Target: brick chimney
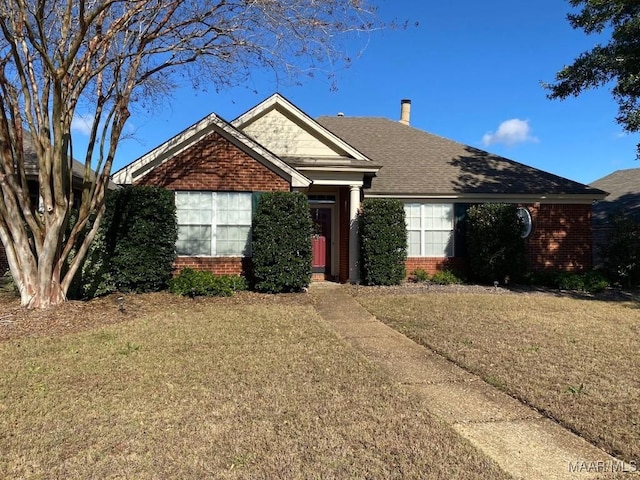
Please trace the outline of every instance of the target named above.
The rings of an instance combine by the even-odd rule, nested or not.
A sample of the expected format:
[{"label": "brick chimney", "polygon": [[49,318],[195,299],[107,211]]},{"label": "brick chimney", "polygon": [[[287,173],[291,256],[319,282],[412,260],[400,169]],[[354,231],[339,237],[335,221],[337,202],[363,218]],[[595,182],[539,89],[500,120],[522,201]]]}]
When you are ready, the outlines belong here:
[{"label": "brick chimney", "polygon": [[401,116],[399,122],[405,125],[410,125],[411,100],[407,99],[403,99],[402,101],[401,99]]}]

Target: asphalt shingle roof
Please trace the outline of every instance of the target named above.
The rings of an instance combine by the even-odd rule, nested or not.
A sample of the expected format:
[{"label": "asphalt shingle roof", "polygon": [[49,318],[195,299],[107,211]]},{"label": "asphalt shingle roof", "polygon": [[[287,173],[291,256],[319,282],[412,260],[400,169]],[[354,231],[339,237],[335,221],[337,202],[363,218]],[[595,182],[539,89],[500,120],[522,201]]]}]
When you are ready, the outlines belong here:
[{"label": "asphalt shingle roof", "polygon": [[604,190],[611,194],[604,200],[597,202],[593,208],[593,218],[595,224],[605,223],[609,215],[617,211],[621,212],[640,221],[640,168],[619,170],[591,183],[592,187]]},{"label": "asphalt shingle roof", "polygon": [[562,177],[533,168],[528,166],[385,118],[351,117],[318,117],[317,122],[366,155],[375,163],[383,166],[374,180],[370,193],[375,194],[440,195],[463,194],[563,195],[582,194],[595,196],[604,195],[602,191]]}]

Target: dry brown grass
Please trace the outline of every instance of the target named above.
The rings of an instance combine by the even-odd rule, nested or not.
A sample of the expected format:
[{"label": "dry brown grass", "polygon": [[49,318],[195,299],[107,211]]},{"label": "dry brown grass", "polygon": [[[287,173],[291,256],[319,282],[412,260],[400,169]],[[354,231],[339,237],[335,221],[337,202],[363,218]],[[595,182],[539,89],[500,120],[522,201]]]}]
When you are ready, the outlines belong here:
[{"label": "dry brown grass", "polygon": [[385,295],[377,289],[374,296],[362,291],[358,297],[361,303],[380,319],[408,336],[481,376],[487,381],[531,405],[613,454],[629,461],[640,459],[640,304],[631,302],[610,302],[565,298],[551,295],[452,293],[429,293],[422,295]]},{"label": "dry brown grass", "polygon": [[[238,298],[203,301],[178,301],[162,295],[127,299],[131,309],[119,323],[103,326],[88,320],[83,331],[30,336],[27,328],[0,343],[0,478],[416,478],[507,479],[497,467],[424,410],[419,400],[397,388],[389,378],[326,328],[312,307],[298,297],[269,297],[246,294]],[[102,318],[119,314],[113,305],[105,301]],[[157,303],[154,308],[145,308],[140,298],[148,298]],[[101,309],[70,306],[88,315]]]}]

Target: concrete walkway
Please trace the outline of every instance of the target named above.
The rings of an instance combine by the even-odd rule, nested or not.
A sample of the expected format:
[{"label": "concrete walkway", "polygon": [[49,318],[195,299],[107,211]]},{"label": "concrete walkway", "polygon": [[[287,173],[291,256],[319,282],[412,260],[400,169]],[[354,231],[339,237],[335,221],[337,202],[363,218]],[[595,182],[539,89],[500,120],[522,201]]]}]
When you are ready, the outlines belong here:
[{"label": "concrete walkway", "polygon": [[379,321],[365,309],[340,285],[329,283],[317,283],[310,287],[316,309],[325,321],[342,337],[362,352],[367,358],[383,367],[399,383],[422,396],[429,412],[443,420],[516,479],[543,479],[640,478],[638,474],[612,474],[612,472],[630,472],[634,469],[611,456],[528,407],[428,349],[418,344]]}]

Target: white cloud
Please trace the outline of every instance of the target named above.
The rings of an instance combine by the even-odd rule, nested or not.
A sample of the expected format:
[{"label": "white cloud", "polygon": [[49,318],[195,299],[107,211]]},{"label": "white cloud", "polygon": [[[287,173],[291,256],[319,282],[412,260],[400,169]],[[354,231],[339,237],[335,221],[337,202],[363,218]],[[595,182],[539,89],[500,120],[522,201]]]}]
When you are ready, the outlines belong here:
[{"label": "white cloud", "polygon": [[92,122],[93,122],[93,115],[89,114],[80,115],[76,114],[72,120],[71,126],[71,130],[87,136],[90,134]]},{"label": "white cloud", "polygon": [[483,146],[488,146],[494,144],[502,144],[510,146],[520,143],[529,142],[538,142],[537,138],[531,134],[531,129],[528,120],[513,119],[509,119],[500,124],[496,132],[489,132],[484,135],[482,139]]}]

